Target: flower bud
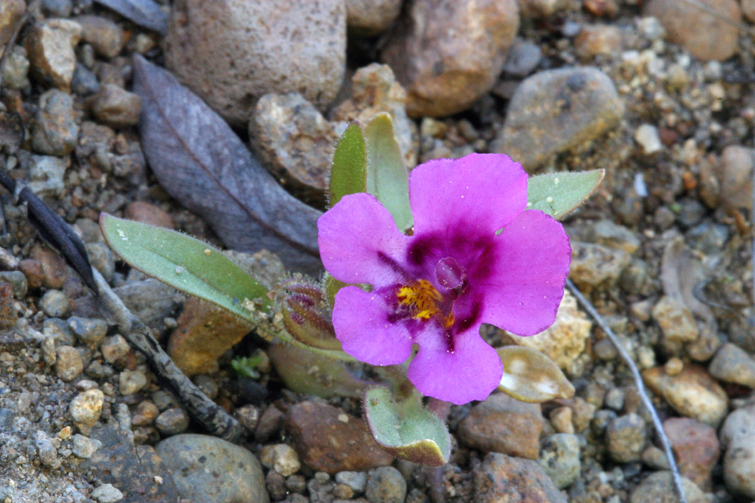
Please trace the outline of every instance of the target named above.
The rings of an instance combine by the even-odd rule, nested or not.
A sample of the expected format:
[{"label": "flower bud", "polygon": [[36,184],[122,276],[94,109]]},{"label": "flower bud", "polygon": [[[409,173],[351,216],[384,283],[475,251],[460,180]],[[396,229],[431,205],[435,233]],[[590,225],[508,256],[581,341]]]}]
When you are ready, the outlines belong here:
[{"label": "flower bud", "polygon": [[333,327],[331,310],[328,304],[326,295],[320,286],[299,275],[282,281],[275,291],[275,301],[283,317],[283,325],[292,337],[306,345],[320,349],[341,350],[341,343],[336,339]]}]

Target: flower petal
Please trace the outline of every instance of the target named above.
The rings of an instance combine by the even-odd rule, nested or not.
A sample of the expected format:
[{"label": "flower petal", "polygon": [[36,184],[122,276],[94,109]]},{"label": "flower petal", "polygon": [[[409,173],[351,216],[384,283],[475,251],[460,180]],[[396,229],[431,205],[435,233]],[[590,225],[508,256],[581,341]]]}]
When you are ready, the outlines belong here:
[{"label": "flower petal", "polygon": [[476,235],[492,233],[502,228],[518,213],[526,209],[527,195],[527,175],[520,164],[501,154],[471,154],[459,159],[440,159],[427,162],[414,169],[411,173],[409,183],[409,197],[415,224],[415,235],[422,233],[444,232],[451,227],[461,227]]},{"label": "flower petal", "polygon": [[438,325],[434,325],[434,331],[430,327],[417,337],[419,351],[408,367],[408,378],[422,394],[459,405],[475,400],[484,400],[499,385],[503,369],[501,361],[495,350],[483,340],[479,334],[480,325],[476,324],[468,330],[454,335],[454,351],[449,353],[445,334]]},{"label": "flower petal", "polygon": [[373,195],[363,193],[344,196],[337,204],[318,219],[318,241],[321,258],[325,268],[334,278],[347,283],[365,283],[373,285],[383,286],[407,279],[399,264],[404,260],[410,238],[402,234],[397,228],[391,215]]},{"label": "flower petal", "polygon": [[534,335],[546,329],[554,322],[569,270],[571,251],[568,237],[560,223],[539,210],[529,210],[523,212],[513,219],[494,240],[488,256],[488,267],[480,267],[478,277],[470,279],[471,296],[478,298],[483,308],[481,320],[522,336]]},{"label": "flower petal", "polygon": [[349,286],[340,290],[336,295],[333,313],[333,323],[336,336],[341,343],[344,351],[359,360],[374,365],[391,365],[403,363],[411,354],[412,339],[404,322],[391,322],[389,307],[382,296],[374,292],[368,293],[355,286]]}]

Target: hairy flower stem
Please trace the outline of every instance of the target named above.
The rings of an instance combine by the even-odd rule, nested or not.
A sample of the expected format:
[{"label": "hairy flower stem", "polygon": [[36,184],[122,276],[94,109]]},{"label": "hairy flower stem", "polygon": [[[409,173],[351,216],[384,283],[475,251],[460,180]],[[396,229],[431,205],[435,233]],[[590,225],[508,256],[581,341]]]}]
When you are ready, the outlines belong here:
[{"label": "hairy flower stem", "polygon": [[667,458],[674,483],[681,503],[687,503],[682,484],[681,476],[676,463],[669,439],[666,435],[661,421],[650,398],[647,393],[639,370],[629,354],[608,325],[591,304],[582,294],[572,281],[567,279],[566,286],[609,338],[619,354],[631,371],[639,394],[644,405],[650,414],[657,434],[661,441]]}]

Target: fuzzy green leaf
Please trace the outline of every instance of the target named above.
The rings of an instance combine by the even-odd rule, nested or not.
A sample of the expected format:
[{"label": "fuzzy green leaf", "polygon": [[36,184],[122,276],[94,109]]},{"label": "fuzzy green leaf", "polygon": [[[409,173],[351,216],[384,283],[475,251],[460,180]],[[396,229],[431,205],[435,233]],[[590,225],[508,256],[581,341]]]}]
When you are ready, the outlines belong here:
[{"label": "fuzzy green leaf", "polygon": [[402,154],[395,136],[392,120],[390,115],[386,113],[380,113],[370,120],[364,129],[367,152],[367,173],[366,184],[367,192],[371,193],[386,207],[393,217],[397,226],[402,232],[410,228],[413,224],[413,219],[409,203],[408,188],[408,171],[404,163]]},{"label": "fuzzy green leaf", "polygon": [[329,197],[331,207],[340,201],[343,196],[366,191],[366,177],[367,155],[363,130],[359,123],[354,122],[348,126],[339,140],[333,160],[330,180]]},{"label": "fuzzy green leaf", "polygon": [[122,219],[103,213],[100,218],[100,225],[107,243],[121,258],[135,268],[180,290],[211,302],[245,319],[250,319],[249,307],[266,311],[270,308],[270,301],[267,297],[267,289],[250,276],[219,250],[199,240],[178,232],[134,221]]},{"label": "fuzzy green leaf", "polygon": [[378,444],[389,453],[398,458],[430,466],[442,466],[448,462],[451,449],[451,439],[445,424],[435,415],[423,407],[420,394],[416,392],[403,399],[394,398],[386,387],[372,387],[365,392],[363,406],[366,419],[371,433]]},{"label": "fuzzy green leaf", "polygon": [[579,172],[563,172],[533,176],[528,179],[528,200],[527,209],[536,209],[541,210],[556,219],[560,219],[573,210],[583,202],[595,191],[605,175],[604,169]]}]

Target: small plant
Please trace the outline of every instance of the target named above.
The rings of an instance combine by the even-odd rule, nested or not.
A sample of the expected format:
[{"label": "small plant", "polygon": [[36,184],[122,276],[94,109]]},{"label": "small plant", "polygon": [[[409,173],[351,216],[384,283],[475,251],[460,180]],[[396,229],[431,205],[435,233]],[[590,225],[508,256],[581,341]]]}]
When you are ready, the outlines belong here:
[{"label": "small plant", "polygon": [[[452,442],[437,405],[443,402],[458,404],[484,399],[497,388],[522,401],[537,402],[573,395],[574,389],[555,364],[542,354],[523,347],[491,348],[480,336],[480,326],[486,322],[525,337],[547,329],[555,319],[569,269],[570,245],[559,219],[589,197],[603,178],[603,170],[528,177],[519,164],[500,154],[472,154],[457,160],[444,159],[427,162],[408,173],[396,142],[390,116],[381,113],[363,127],[355,122],[345,130],[334,156],[329,197],[333,206],[318,219],[319,250],[326,272],[322,282],[296,274],[284,280],[270,292],[215,248],[182,234],[102,214],[101,225],[108,243],[128,264],[179,289],[212,302],[253,323],[261,335],[277,343],[268,352],[288,385],[300,391],[363,396],[366,420],[377,443],[396,457],[435,466],[447,463]],[[369,383],[352,376],[342,363],[357,360],[373,366],[381,382]],[[231,363],[237,372],[255,378],[257,361],[238,358]],[[432,398],[426,409],[422,397]]]}]

